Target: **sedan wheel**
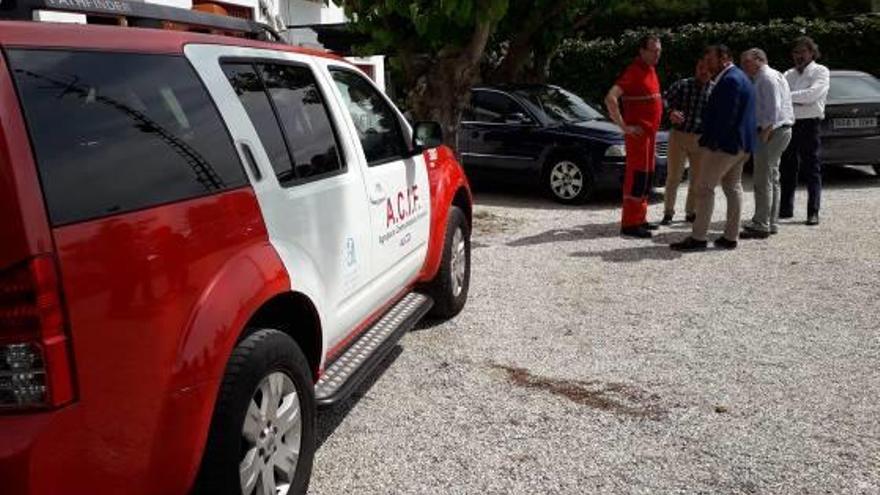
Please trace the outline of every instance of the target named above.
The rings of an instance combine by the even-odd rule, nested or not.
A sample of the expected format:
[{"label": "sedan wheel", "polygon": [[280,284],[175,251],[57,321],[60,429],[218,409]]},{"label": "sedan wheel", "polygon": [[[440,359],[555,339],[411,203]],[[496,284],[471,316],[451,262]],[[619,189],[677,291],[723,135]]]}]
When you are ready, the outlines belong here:
[{"label": "sedan wheel", "polygon": [[546,176],[546,186],[552,198],[559,202],[567,204],[571,204],[583,202],[588,197],[591,192],[592,181],[588,171],[580,164],[574,161],[565,159],[554,162],[550,168]]}]

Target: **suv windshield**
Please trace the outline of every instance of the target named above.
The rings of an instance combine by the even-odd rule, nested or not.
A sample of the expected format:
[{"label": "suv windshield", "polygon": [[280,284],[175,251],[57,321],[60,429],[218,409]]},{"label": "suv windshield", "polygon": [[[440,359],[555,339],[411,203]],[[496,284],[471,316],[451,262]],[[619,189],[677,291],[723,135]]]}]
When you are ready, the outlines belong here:
[{"label": "suv windshield", "polygon": [[550,119],[561,122],[572,123],[603,119],[603,115],[590,106],[578,96],[563,89],[555,87],[537,87],[518,91],[518,93],[543,111]]},{"label": "suv windshield", "polygon": [[872,77],[866,76],[834,76],[831,80],[829,95],[829,99],[836,100],[875,99],[880,99],[880,81]]}]

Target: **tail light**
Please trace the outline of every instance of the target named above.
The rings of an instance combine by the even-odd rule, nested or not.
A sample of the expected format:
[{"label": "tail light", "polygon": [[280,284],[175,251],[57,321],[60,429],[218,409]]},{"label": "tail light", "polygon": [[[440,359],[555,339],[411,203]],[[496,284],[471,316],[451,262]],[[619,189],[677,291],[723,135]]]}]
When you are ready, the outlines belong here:
[{"label": "tail light", "polygon": [[0,272],[0,410],[11,408],[41,408],[61,406],[73,400],[74,394],[71,357],[60,293],[60,288],[54,258],[50,256],[39,256]]}]

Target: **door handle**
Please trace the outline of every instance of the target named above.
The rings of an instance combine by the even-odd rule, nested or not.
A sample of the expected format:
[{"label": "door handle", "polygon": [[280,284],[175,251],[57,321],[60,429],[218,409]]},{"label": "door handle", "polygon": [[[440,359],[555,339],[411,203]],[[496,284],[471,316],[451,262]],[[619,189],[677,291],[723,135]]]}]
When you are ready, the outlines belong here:
[{"label": "door handle", "polygon": [[257,164],[256,160],[250,147],[247,142],[241,141],[239,143],[248,166],[250,169],[256,181],[260,181],[262,178],[262,174]]},{"label": "door handle", "polygon": [[387,198],[387,195],[384,188],[381,183],[375,183],[370,194],[370,201],[374,204],[379,204]]}]

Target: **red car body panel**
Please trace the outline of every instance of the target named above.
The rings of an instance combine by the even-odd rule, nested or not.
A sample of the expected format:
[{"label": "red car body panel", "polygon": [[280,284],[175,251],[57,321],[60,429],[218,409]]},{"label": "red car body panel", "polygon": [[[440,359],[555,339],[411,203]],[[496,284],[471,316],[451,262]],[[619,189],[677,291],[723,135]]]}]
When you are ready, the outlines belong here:
[{"label": "red car body panel", "polygon": [[77,368],[78,403],[54,412],[16,416],[0,416],[0,431],[39,430],[0,452],[0,466],[10,466],[9,457],[18,457],[16,479],[27,472],[27,493],[178,493],[192,482],[198,467],[224,365],[249,317],[269,298],[290,290],[290,282],[278,256],[271,247],[254,194],[249,188],[54,229],[75,362],[88,364]]},{"label": "red car body panel", "polygon": [[425,262],[419,276],[419,282],[427,282],[433,279],[438,271],[442,260],[449,209],[456,194],[462,189],[467,193],[468,203],[472,202],[471,192],[464,171],[457,161],[453,152],[448,146],[441,146],[435,149],[425,150],[424,156],[428,172],[432,204],[431,209],[431,219],[428,252]]},{"label": "red car body panel", "polygon": [[[0,55],[0,270],[39,254],[52,254],[58,263],[72,362],[76,399],[72,404],[44,412],[0,412],[0,494],[106,494],[148,495],[185,493],[192,485],[199,466],[220,383],[228,359],[249,319],[267,300],[292,290],[288,273],[270,242],[255,195],[250,187],[51,229],[27,132],[7,65]],[[144,29],[122,41],[120,28],[0,21],[0,46],[181,54],[186,43],[208,43],[273,49],[337,59],[329,53],[227,37]],[[436,274],[442,258],[448,208],[461,187],[470,194],[463,171],[447,147],[426,154],[433,205],[428,255],[417,281],[428,281]],[[366,328],[368,321],[355,328],[353,335]]]}]

